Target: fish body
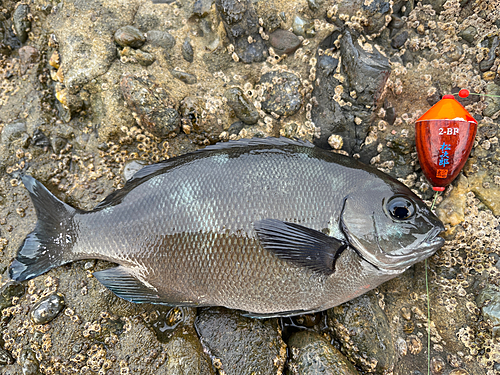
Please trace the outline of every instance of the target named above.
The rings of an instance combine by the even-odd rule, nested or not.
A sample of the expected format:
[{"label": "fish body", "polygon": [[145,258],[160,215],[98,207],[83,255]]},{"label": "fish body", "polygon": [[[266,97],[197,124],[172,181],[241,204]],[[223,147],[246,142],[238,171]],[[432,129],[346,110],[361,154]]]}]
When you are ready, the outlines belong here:
[{"label": "fish body", "polygon": [[314,147],[310,143],[280,138],[268,138],[228,142],[145,167],[134,175],[123,188],[111,194],[92,211],[84,211],[70,207],[53,196],[41,183],[26,174],[22,179],[32,198],[38,218],[35,230],[27,236],[10,268],[11,279],[20,281],[32,278],[54,267],[77,260],[94,258],[118,263],[117,267],[93,273],[95,277],[117,295],[132,302],[192,306],[221,306],[242,310],[255,317],[287,316],[324,310],[349,300],[400,274],[413,264],[428,257],[443,245],[444,240],[436,236],[445,228],[424,203],[403,184],[379,171],[350,158]]}]

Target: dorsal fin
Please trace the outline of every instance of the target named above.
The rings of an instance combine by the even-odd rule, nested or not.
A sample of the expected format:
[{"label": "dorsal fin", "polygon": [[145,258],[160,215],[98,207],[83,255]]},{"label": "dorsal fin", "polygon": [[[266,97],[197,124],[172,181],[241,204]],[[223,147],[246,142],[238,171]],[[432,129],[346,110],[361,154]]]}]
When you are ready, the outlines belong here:
[{"label": "dorsal fin", "polygon": [[268,137],[266,138],[255,138],[235,140],[231,140],[227,142],[221,142],[208,146],[204,148],[153,164],[147,165],[135,173],[125,184],[123,188],[112,193],[96,206],[93,210],[98,210],[119,204],[123,198],[134,188],[145,181],[157,175],[162,173],[166,170],[181,164],[187,160],[198,157],[202,154],[206,154],[215,153],[219,151],[223,151],[243,149],[247,147],[263,148],[271,146],[296,146],[314,148],[313,144],[307,141],[298,140],[294,140],[284,137],[274,138],[276,137]]}]

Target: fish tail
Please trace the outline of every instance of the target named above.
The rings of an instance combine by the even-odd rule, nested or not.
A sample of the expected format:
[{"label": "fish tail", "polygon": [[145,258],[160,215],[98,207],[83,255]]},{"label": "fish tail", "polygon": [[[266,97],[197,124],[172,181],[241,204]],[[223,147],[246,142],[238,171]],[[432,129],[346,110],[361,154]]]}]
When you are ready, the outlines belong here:
[{"label": "fish tail", "polygon": [[61,201],[56,197],[38,181],[31,176],[22,175],[22,181],[29,193],[35,208],[38,220],[35,228],[25,239],[19,249],[16,258],[11,264],[9,272],[11,279],[18,281],[22,281],[30,279],[44,273],[53,268],[72,261],[71,252],[75,238],[71,223],[77,210]]}]

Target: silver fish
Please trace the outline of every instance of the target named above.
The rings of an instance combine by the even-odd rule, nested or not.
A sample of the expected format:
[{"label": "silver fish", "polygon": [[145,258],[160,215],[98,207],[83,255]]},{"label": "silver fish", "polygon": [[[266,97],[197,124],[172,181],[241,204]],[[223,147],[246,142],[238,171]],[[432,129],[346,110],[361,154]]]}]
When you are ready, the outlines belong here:
[{"label": "silver fish", "polygon": [[333,307],[360,295],[403,272],[412,265],[432,255],[445,241],[437,235],[445,228],[426,205],[403,184],[378,170],[347,157],[317,148],[310,143],[282,138],[268,138],[235,141],[210,146],[202,150],[144,167],[127,182],[124,188],[111,194],[93,210],[85,211],[73,208],[59,200],[34,178],[25,175],[21,178],[31,196],[38,218],[35,230],[27,236],[10,268],[10,278],[20,281],[32,278],[60,265],[77,260],[93,258],[115,262],[120,266],[93,273],[99,281],[118,296],[132,302],[192,306],[221,306],[242,310],[255,317],[288,316],[319,311]]}]

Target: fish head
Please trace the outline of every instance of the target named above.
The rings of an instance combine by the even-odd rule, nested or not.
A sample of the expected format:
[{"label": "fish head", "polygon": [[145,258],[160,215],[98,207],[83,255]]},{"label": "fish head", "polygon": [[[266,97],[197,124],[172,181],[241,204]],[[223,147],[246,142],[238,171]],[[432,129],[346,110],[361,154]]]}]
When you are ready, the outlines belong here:
[{"label": "fish head", "polygon": [[351,245],[361,257],[384,272],[394,274],[401,273],[412,265],[427,258],[444,245],[444,239],[438,236],[444,229],[442,222],[436,217],[423,201],[398,181],[390,179],[389,181],[379,180],[367,184],[365,189],[360,189],[349,194],[345,199],[340,221],[341,229]]}]

